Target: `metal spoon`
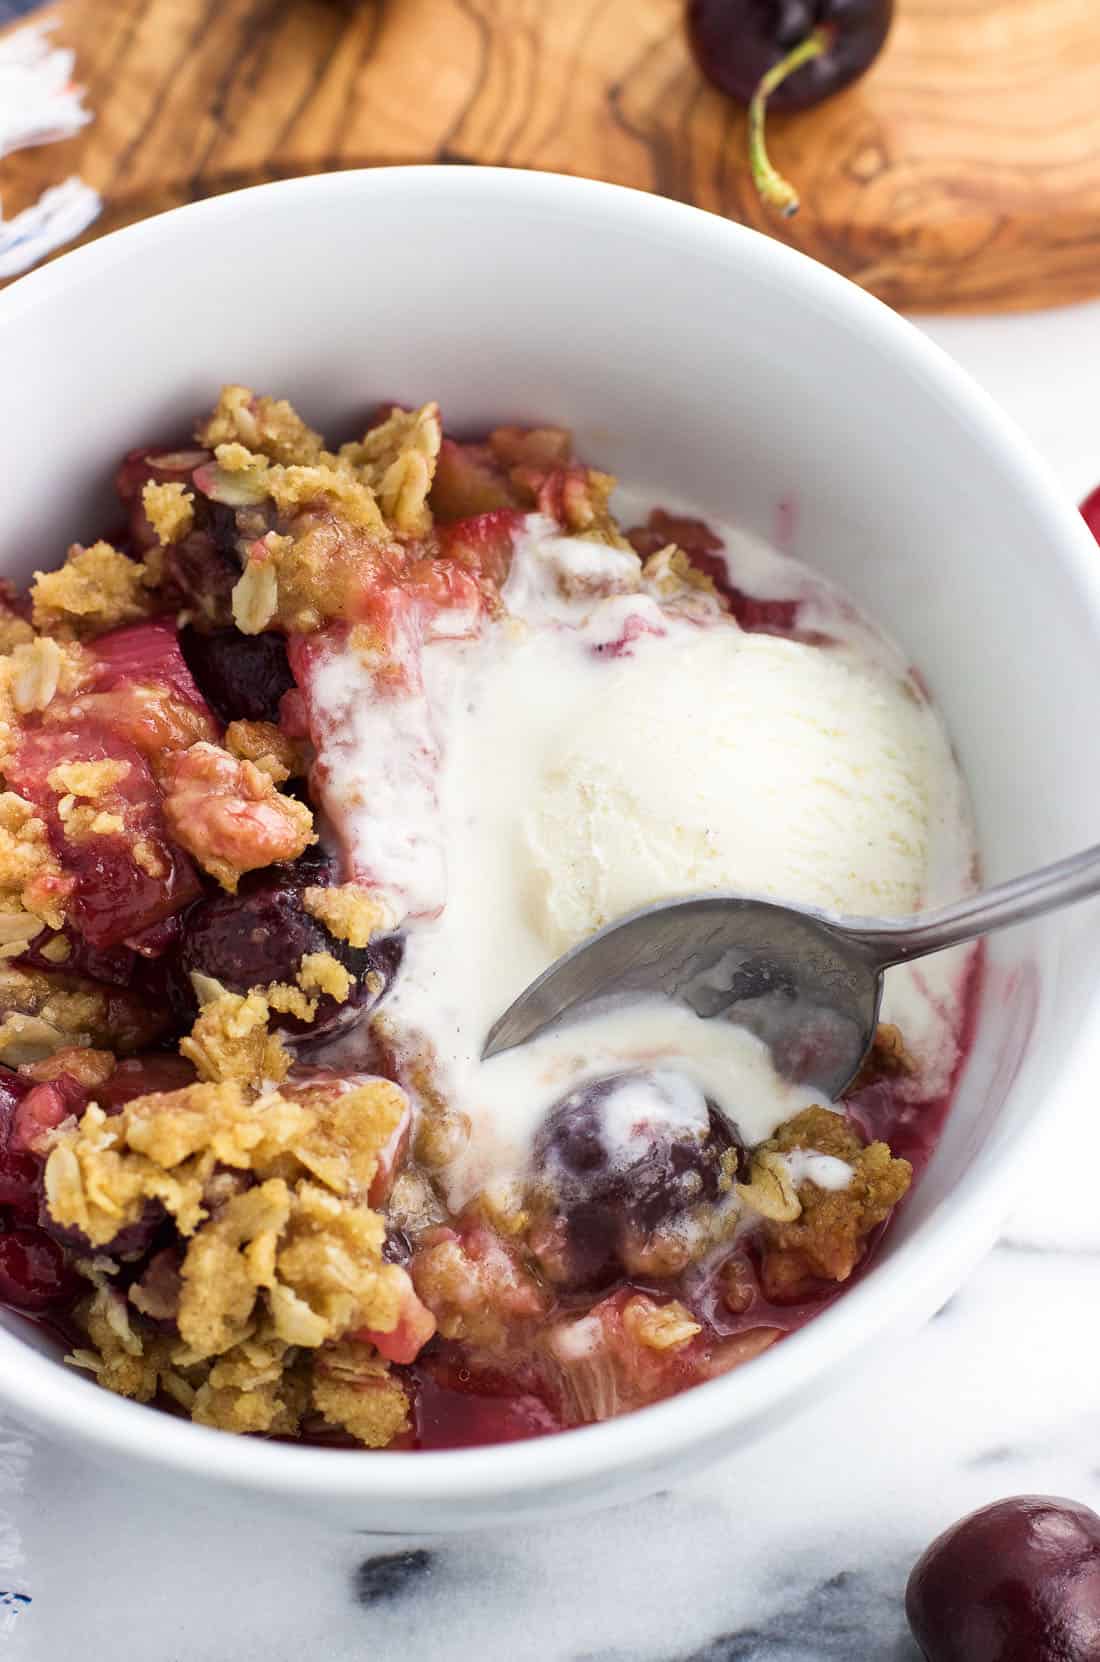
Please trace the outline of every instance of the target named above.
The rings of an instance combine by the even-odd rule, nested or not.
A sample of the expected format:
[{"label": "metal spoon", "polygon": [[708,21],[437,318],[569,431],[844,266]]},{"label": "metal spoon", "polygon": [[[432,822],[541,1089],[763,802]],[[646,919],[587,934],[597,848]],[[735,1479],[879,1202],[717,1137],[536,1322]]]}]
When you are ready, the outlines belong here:
[{"label": "metal spoon", "polygon": [[941,909],[895,919],[853,918],[722,892],[658,903],[619,919],[562,956],[521,994],[491,1028],[482,1054],[486,1058],[530,1040],[551,1024],[626,998],[661,996],[684,1002],[702,1018],[722,1017],[756,1032],[771,1048],[778,1071],[835,1099],[857,1074],[874,1038],[885,970],[1100,893],[1100,847],[1095,847]]}]

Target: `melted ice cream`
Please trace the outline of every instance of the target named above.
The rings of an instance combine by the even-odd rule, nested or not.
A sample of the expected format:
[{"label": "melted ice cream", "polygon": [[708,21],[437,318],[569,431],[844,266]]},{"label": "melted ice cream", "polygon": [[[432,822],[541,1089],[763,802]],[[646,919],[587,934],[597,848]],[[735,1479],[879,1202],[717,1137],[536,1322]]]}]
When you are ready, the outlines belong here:
[{"label": "melted ice cream", "polygon": [[[580,1082],[627,1068],[673,1069],[725,1110],[751,1145],[817,1097],[776,1075],[767,1047],[743,1030],[658,999],[598,1014],[485,1063],[478,1060],[490,1024],[558,954],[618,914],[662,898],[722,887],[852,913],[901,913],[959,896],[970,884],[973,844],[966,795],[940,722],[893,645],[805,567],[729,532],[731,578],[745,591],[800,599],[800,626],[831,638],[825,645],[744,632],[704,596],[642,589],[633,553],[558,534],[549,520],[527,516],[504,597],[508,615],[474,632],[470,619],[438,620],[418,652],[409,650],[404,691],[380,695],[371,670],[350,651],[332,655],[316,669],[311,690],[332,735],[322,748],[327,803],[346,839],[357,876],[389,892],[396,912],[408,918],[404,965],[384,1008],[385,1027],[400,1056],[430,1058],[434,1085],[472,1121],[471,1141],[448,1175],[452,1206],[523,1164],[547,1109]],[[956,994],[967,962],[962,951],[889,976],[885,1018],[897,1021],[927,1080],[954,1064]],[[846,1179],[831,1167],[804,1173],[832,1188]]]}]

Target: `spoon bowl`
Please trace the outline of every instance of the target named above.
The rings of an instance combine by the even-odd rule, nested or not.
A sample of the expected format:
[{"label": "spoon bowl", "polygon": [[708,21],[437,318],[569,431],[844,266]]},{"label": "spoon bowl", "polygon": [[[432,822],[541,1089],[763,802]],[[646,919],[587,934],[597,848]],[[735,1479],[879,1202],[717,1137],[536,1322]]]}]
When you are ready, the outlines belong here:
[{"label": "spoon bowl", "polygon": [[747,1028],[769,1044],[780,1073],[835,1096],[857,1072],[873,1038],[881,999],[881,977],[876,957],[839,919],[761,899],[719,893],[677,900],[644,908],[614,922],[561,957],[526,989],[492,1028],[483,1054],[488,1057],[527,1041],[549,1026],[602,1004],[662,995],[684,1003],[703,1019],[724,1019]]},{"label": "spoon bowl", "polygon": [[725,1019],[752,1031],[769,1046],[778,1073],[836,1100],[856,1076],[874,1040],[885,970],[1100,893],[1100,845],[938,910],[895,919],[848,918],[759,898],[719,892],[661,902],[618,919],[560,957],[514,1001],[490,1030],[482,1055],[487,1058],[531,1039],[547,1027],[600,1005],[657,995],[686,1004],[702,1019]]}]

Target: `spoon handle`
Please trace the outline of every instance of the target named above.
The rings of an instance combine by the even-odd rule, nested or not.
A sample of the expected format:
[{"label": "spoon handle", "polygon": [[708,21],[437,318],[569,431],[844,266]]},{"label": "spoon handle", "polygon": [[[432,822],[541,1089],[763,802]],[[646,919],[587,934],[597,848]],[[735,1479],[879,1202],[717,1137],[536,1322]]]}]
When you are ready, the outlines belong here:
[{"label": "spoon handle", "polygon": [[919,958],[957,944],[968,942],[985,934],[1061,908],[1100,893],[1100,846],[1095,846],[1040,869],[978,893],[948,907],[908,917],[871,923],[845,923],[845,934],[868,947],[881,968]]}]

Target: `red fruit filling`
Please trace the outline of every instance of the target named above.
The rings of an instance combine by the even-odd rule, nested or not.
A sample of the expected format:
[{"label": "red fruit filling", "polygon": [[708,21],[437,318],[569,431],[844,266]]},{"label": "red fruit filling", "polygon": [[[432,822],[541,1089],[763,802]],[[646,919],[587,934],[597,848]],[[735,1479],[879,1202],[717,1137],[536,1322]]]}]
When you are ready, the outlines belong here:
[{"label": "red fruit filling", "polygon": [[1081,513],[1089,529],[1098,542],[1100,542],[1100,487],[1097,487],[1081,504]]},{"label": "red fruit filling", "polygon": [[8,1068],[0,1067],[0,1205],[32,1219],[37,1217],[41,1183],[41,1162],[21,1143],[16,1142],[14,1136],[15,1116],[28,1095],[33,1093],[33,1082]]},{"label": "red fruit filling", "polygon": [[95,661],[89,690],[70,700],[54,699],[43,716],[48,726],[95,722],[136,747],[155,766],[166,753],[185,748],[202,739],[216,739],[220,731],[181,653],[176,624],[159,619],[110,632],[98,638],[90,650]]},{"label": "red fruit filling", "polygon": [[[128,941],[197,898],[202,889],[191,861],[167,835],[160,794],[149,766],[134,745],[96,722],[87,721],[67,731],[50,727],[26,733],[7,774],[11,786],[33,804],[46,822],[53,852],[73,885],[68,912],[75,927],[96,948],[109,948]],[[75,836],[67,833],[64,809],[72,810],[72,793],[49,780],[55,769],[73,762],[117,762],[119,771],[100,811],[118,818],[118,830]]]},{"label": "red fruit filling", "polygon": [[440,555],[499,588],[506,580],[511,563],[516,535],[521,527],[523,517],[517,510],[497,509],[441,527],[437,533]]},{"label": "red fruit filling", "polygon": [[39,1313],[70,1302],[83,1285],[69,1266],[63,1246],[39,1229],[20,1224],[0,1234],[0,1301],[17,1310],[29,1313]]},{"label": "red fruit filling", "polygon": [[559,1418],[539,1395],[519,1390],[512,1381],[495,1382],[489,1374],[471,1375],[469,1370],[453,1364],[436,1372],[424,1366],[417,1370],[415,1396],[415,1447],[427,1451],[465,1448],[527,1440],[564,1429]]},{"label": "red fruit filling", "polygon": [[95,1089],[95,1100],[109,1113],[118,1111],[129,1101],[146,1094],[172,1092],[196,1082],[195,1065],[174,1053],[153,1053],[120,1059],[107,1082]]},{"label": "red fruit filling", "polygon": [[748,595],[731,582],[722,540],[703,521],[685,516],[672,515],[659,508],[651,512],[645,525],[630,530],[627,534],[634,549],[644,560],[673,542],[685,553],[695,567],[709,577],[741,627],[747,631],[785,635],[793,633],[796,627],[799,607],[796,600],[758,598]]},{"label": "red fruit filling", "polygon": [[158,687],[177,701],[192,707],[202,720],[204,730],[199,736],[216,736],[217,726],[181,650],[178,628],[173,621],[157,619],[112,631],[97,638],[92,649],[98,665],[95,681],[96,692],[107,692],[134,685]]}]

